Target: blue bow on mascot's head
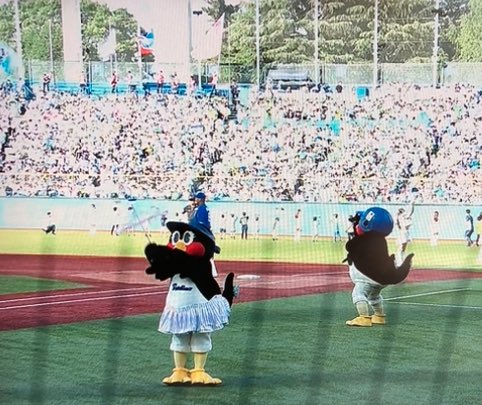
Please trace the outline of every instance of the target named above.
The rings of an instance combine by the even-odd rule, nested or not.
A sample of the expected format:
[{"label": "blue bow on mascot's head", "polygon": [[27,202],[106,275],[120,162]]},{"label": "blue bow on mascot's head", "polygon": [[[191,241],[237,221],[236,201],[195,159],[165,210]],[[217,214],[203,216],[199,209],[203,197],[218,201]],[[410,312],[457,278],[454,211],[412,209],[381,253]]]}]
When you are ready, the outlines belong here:
[{"label": "blue bow on mascot's head", "polygon": [[409,254],[400,266],[396,267],[394,254],[389,255],[386,237],[390,235],[393,230],[394,224],[392,216],[386,209],[379,207],[372,207],[364,211],[357,212],[350,220],[353,224],[354,230],[354,237],[346,243],[347,257],[345,260],[350,264],[354,264],[357,269],[362,273],[373,280],[383,285],[396,284],[404,280],[408,275],[411,268],[412,260],[414,254]]}]

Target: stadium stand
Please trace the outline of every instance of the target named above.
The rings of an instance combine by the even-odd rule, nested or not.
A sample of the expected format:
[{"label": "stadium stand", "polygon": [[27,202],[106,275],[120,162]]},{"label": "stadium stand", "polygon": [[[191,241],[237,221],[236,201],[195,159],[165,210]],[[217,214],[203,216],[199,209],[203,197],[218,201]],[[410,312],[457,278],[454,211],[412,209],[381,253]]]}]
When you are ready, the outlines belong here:
[{"label": "stadium stand", "polygon": [[217,200],[345,202],[404,202],[415,188],[424,202],[480,203],[482,199],[480,158],[482,149],[482,104],[476,88],[460,85],[457,90],[445,88],[437,89],[400,84],[382,86],[368,97],[358,98],[356,91],[330,94],[309,92],[309,90],[250,92],[246,104],[237,105],[237,115],[233,117],[227,97],[199,97],[165,93],[135,99],[125,94],[107,94],[101,97],[60,92],[41,93],[27,104],[24,115],[19,113],[21,104],[14,93],[7,94],[0,102],[0,189],[1,195],[83,196],[188,199],[187,191],[193,186],[200,186]]}]

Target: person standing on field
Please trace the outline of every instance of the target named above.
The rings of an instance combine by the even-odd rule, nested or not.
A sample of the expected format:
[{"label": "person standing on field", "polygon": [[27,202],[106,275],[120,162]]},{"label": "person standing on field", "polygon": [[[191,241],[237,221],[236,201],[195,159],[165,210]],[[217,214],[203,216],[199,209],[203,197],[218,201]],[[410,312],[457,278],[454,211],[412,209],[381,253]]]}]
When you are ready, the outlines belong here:
[{"label": "person standing on field", "polygon": [[221,214],[219,232],[221,240],[226,238],[227,230],[227,215],[223,214]]},{"label": "person standing on field", "polygon": [[278,234],[279,230],[278,229],[280,221],[280,219],[277,215],[274,219],[273,225],[272,228],[272,240],[274,241],[278,240]]},{"label": "person standing on field", "polygon": [[248,222],[249,218],[246,213],[247,212],[243,212],[241,218],[240,217],[241,231],[241,239],[247,239],[248,235]]},{"label": "person standing on field", "polygon": [[474,231],[474,222],[470,209],[466,209],[465,224],[465,235],[464,235],[467,242],[467,247],[471,247],[473,243],[472,236],[472,235]]},{"label": "person standing on field", "polygon": [[120,213],[117,206],[114,206],[113,209],[113,215],[111,231],[110,232],[111,236],[117,236],[119,235],[120,217]]},{"label": "person standing on field", "polygon": [[260,225],[260,219],[259,214],[256,214],[255,217],[254,222],[255,220],[255,239],[258,240],[260,236],[260,230],[261,232]]},{"label": "person standing on field", "polygon": [[235,239],[236,237],[236,229],[238,218],[233,212],[231,215],[231,239]]},{"label": "person standing on field", "polygon": [[319,218],[318,216],[314,216],[312,220],[312,242],[316,242],[318,241],[320,232],[319,227],[320,225]]},{"label": "person standing on field", "polygon": [[335,213],[332,220],[333,232],[333,241],[335,242],[340,241],[341,243],[342,239],[340,229],[341,229],[341,225],[339,215],[338,213]]},{"label": "person standing on field", "polygon": [[434,211],[434,213],[431,222],[431,246],[437,246],[439,237],[440,229],[440,218],[439,211]]},{"label": "person standing on field", "polygon": [[398,230],[398,249],[396,255],[396,262],[399,266],[402,263],[405,257],[406,248],[411,240],[410,232],[412,224],[412,219],[414,211],[414,202],[412,202],[407,210],[404,208],[399,208],[397,213],[395,225]]},{"label": "person standing on field", "polygon": [[294,241],[296,242],[300,242],[301,240],[302,226],[302,216],[301,209],[297,209],[294,219],[295,219],[295,224]]},{"label": "person standing on field", "polygon": [[96,206],[93,202],[90,206],[89,219],[89,223],[90,227],[89,231],[90,235],[95,236],[97,229],[97,210]]},{"label": "person standing on field", "polygon": [[47,227],[44,229],[42,230],[47,234],[57,235],[56,234],[56,225],[51,211],[48,211],[47,214],[48,220]]},{"label": "person standing on field", "polygon": [[482,231],[482,212],[480,212],[477,218],[477,221],[475,225],[475,229],[476,237],[475,244],[478,248],[479,247],[480,235],[481,237]]},{"label": "person standing on field", "polygon": [[189,224],[196,226],[202,225],[206,227],[211,232],[211,226],[210,213],[208,208],[206,204],[206,195],[202,192],[197,192],[194,197],[194,209],[191,217],[189,221]]}]

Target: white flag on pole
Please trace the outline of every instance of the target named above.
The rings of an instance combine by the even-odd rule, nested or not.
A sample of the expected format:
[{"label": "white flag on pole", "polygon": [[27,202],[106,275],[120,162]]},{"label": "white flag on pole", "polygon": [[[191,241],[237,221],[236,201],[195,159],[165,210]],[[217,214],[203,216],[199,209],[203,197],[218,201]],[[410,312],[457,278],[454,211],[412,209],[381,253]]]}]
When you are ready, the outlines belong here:
[{"label": "white flag on pole", "polygon": [[107,38],[102,42],[98,44],[97,50],[100,58],[104,61],[109,59],[111,55],[115,54],[116,50],[117,41],[116,40],[116,31],[115,29],[111,29]]},{"label": "white flag on pole", "polygon": [[213,25],[196,41],[197,45],[194,47],[192,57],[199,61],[213,58],[217,57],[221,54],[223,34],[224,30],[224,12],[219,19],[215,21]]}]

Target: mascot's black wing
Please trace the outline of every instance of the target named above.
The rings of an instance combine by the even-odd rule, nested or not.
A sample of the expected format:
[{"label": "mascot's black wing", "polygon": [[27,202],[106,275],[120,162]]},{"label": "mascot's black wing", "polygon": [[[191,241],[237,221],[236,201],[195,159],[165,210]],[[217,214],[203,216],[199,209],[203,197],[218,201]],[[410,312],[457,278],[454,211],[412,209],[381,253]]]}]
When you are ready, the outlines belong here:
[{"label": "mascot's black wing", "polygon": [[181,272],[181,277],[189,277],[196,285],[205,298],[209,300],[216,295],[221,294],[221,290],[219,285],[212,274],[212,265],[210,260],[206,258],[201,259],[186,255],[185,258],[184,268],[189,270],[184,276]]},{"label": "mascot's black wing", "polygon": [[394,255],[389,255],[387,243],[384,236],[374,233],[368,233],[361,236],[356,236],[346,243],[346,249],[348,253],[347,259],[350,264],[353,263],[359,271],[378,283],[385,285],[399,283],[407,277],[410,270],[413,254],[409,254],[405,259],[401,266],[397,267],[395,265]]},{"label": "mascot's black wing", "polygon": [[178,255],[180,257],[180,251],[176,251],[167,247],[168,246],[158,245],[154,243],[150,243],[145,248],[144,253],[150,265],[145,271],[148,275],[155,275],[155,278],[162,281],[170,278],[179,273],[179,268],[176,264]]},{"label": "mascot's black wing", "polygon": [[228,302],[230,306],[232,306],[233,300],[236,295],[234,285],[234,273],[230,272],[232,273],[229,273],[225,280],[224,289],[222,294],[226,299]]},{"label": "mascot's black wing", "polygon": [[[219,285],[212,274],[212,265],[209,258],[192,256],[188,255],[181,250],[168,248],[169,247],[151,243],[146,246],[145,251],[145,255],[151,265],[145,270],[147,274],[155,275],[155,278],[162,281],[171,278],[177,274],[184,278],[190,278],[196,285],[205,298],[209,300],[216,295],[221,294],[221,290]],[[233,276],[228,275],[226,280],[225,291],[223,294],[231,305],[234,294],[233,289]],[[229,280],[231,280],[231,297],[229,300]]]}]

